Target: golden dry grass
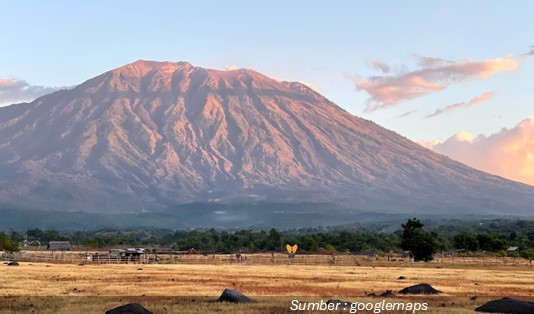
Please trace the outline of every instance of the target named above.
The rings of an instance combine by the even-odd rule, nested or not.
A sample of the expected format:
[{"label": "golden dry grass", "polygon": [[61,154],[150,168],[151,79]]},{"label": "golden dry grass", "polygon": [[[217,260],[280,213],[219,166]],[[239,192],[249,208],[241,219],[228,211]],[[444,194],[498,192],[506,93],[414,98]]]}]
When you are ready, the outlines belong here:
[{"label": "golden dry grass", "polygon": [[[531,299],[534,295],[534,268],[529,266],[509,267],[494,267],[482,269],[457,266],[453,268],[416,267],[328,266],[285,265],[249,265],[243,264],[221,265],[154,265],[114,264],[80,266],[69,264],[22,263],[17,267],[0,267],[0,313],[32,312],[39,313],[67,313],[79,311],[90,313],[103,313],[107,309],[133,301],[141,303],[156,313],[221,312],[225,313],[276,312],[288,312],[292,299],[317,301],[321,299],[338,298],[345,300],[380,302],[383,298],[366,298],[369,293],[379,294],[389,289],[397,291],[407,286],[425,282],[445,293],[439,296],[398,296],[395,300],[428,302],[432,312],[449,313],[471,312],[474,308],[488,300],[506,296]],[[213,303],[225,287],[237,289],[261,302],[251,305],[236,305]],[[401,274],[408,280],[396,280]],[[477,296],[477,300],[469,300],[473,296]]]}]

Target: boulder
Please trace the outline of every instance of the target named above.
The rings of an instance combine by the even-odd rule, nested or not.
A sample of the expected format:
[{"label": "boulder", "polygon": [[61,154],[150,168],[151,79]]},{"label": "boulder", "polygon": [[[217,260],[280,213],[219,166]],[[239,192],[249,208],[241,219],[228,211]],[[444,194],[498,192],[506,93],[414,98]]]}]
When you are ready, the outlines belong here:
[{"label": "boulder", "polygon": [[107,314],[152,314],[154,313],[150,311],[145,308],[139,304],[135,303],[129,303],[109,310],[104,313]]},{"label": "boulder", "polygon": [[508,313],[525,314],[529,313],[530,314],[534,313],[534,302],[523,301],[518,299],[510,298],[506,297],[501,299],[491,301],[484,304],[474,310],[478,312],[495,313]]},{"label": "boulder", "polygon": [[438,294],[442,293],[441,291],[434,289],[431,285],[424,283],[423,283],[416,285],[407,287],[399,291],[398,293],[403,294]]},{"label": "boulder", "polygon": [[19,266],[19,263],[15,261],[10,261],[12,262],[8,262],[7,265],[8,266]]},{"label": "boulder", "polygon": [[248,297],[241,292],[239,291],[226,288],[218,299],[217,302],[222,302],[243,303],[255,303],[256,301]]}]

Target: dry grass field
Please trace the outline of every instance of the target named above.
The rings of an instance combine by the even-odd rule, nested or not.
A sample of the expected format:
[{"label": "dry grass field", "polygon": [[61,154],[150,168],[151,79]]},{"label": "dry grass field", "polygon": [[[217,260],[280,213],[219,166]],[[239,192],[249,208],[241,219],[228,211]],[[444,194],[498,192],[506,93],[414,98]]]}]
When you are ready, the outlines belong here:
[{"label": "dry grass field", "polygon": [[[314,301],[336,298],[350,301],[369,302],[381,302],[384,298],[366,296],[371,293],[379,294],[387,290],[397,291],[407,286],[427,282],[444,293],[437,296],[397,296],[386,300],[425,302],[429,304],[428,312],[443,313],[467,313],[486,301],[506,296],[532,300],[534,296],[534,268],[529,266],[477,268],[473,267],[435,267],[413,265],[409,267],[334,266],[278,265],[249,265],[243,264],[221,265],[94,264],[82,266],[70,264],[53,264],[21,262],[20,266],[10,267],[4,265],[0,266],[0,313],[102,313],[106,310],[128,302],[139,302],[155,313],[264,313],[289,312],[291,299]],[[257,304],[247,305],[222,304],[214,302],[225,288],[237,289],[257,300]],[[398,276],[405,276],[407,280],[398,280]],[[472,296],[477,296],[476,300],[471,300]]]}]

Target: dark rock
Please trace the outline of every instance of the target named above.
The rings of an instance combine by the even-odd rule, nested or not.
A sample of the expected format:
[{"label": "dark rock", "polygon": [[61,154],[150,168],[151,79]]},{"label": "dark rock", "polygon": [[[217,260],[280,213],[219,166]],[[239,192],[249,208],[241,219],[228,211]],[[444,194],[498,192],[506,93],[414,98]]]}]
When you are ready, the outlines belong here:
[{"label": "dark rock", "polygon": [[372,292],[374,293],[371,293],[367,294],[367,297],[375,297],[376,295],[376,293]]},{"label": "dark rock", "polygon": [[222,302],[243,303],[255,303],[256,301],[252,299],[251,299],[239,291],[226,288],[218,299],[217,302]]},{"label": "dark rock", "polygon": [[474,300],[473,301],[477,299],[477,296],[474,296],[470,298],[470,300]]},{"label": "dark rock", "polygon": [[386,290],[386,291],[378,296],[383,297],[391,297],[395,296],[395,295],[392,290]]},{"label": "dark rock", "polygon": [[344,301],[340,300],[330,299],[326,302],[327,305],[331,304],[335,304],[338,305],[338,309],[340,305],[341,306],[346,308],[350,308],[352,304],[351,302]]},{"label": "dark rock", "polygon": [[152,314],[154,313],[150,311],[145,308],[139,304],[135,303],[129,303],[131,304],[126,304],[109,310],[104,313],[107,314]]},{"label": "dark rock", "polygon": [[19,263],[15,261],[10,261],[12,262],[8,262],[7,265],[8,266],[19,266]]},{"label": "dark rock", "polygon": [[438,294],[442,293],[441,291],[434,289],[431,285],[424,283],[408,287],[405,288],[399,291],[400,294]]},{"label": "dark rock", "polygon": [[475,309],[475,311],[481,312],[492,313],[503,313],[530,314],[534,313],[534,302],[524,301],[512,298],[505,297],[501,299],[491,301],[486,303]]},{"label": "dark rock", "polygon": [[404,276],[400,276],[399,275],[398,280],[405,280],[408,279]]}]

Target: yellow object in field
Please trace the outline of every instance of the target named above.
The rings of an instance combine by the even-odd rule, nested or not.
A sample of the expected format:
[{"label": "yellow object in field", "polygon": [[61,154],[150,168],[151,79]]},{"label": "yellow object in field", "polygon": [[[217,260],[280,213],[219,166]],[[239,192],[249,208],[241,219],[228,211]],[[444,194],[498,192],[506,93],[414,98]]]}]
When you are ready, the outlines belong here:
[{"label": "yellow object in field", "polygon": [[296,253],[297,249],[298,249],[298,245],[296,244],[292,246],[288,244],[286,244],[286,249],[289,254],[294,253],[292,254]]}]

